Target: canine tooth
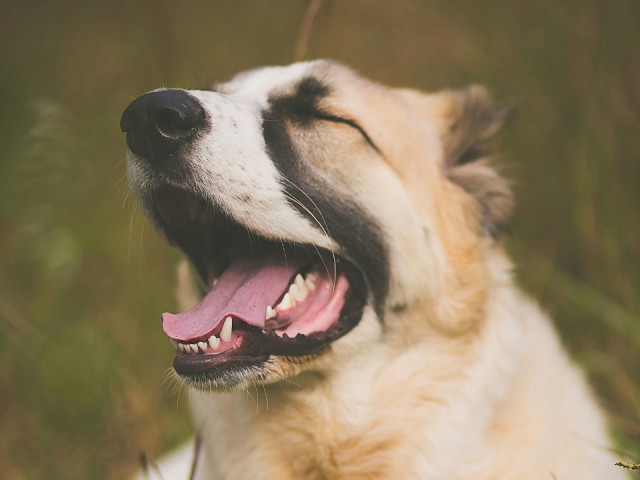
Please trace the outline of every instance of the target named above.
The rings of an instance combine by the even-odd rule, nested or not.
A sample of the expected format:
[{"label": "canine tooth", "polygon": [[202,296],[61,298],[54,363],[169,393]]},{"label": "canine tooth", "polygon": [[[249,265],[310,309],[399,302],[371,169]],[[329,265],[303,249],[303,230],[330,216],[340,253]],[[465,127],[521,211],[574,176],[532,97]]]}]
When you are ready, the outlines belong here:
[{"label": "canine tooth", "polygon": [[177,347],[179,351],[183,352],[185,351],[185,347],[184,344],[180,343],[178,343]]},{"label": "canine tooth", "polygon": [[220,334],[220,339],[228,343],[231,339],[232,327],[232,318],[230,316],[226,317],[226,318]]},{"label": "canine tooth", "polygon": [[290,296],[287,292],[278,306],[282,309],[286,310],[292,308],[293,304]]},{"label": "canine tooth", "polygon": [[198,346],[203,353],[206,351],[208,344],[207,342],[198,342]]},{"label": "canine tooth", "polygon": [[210,347],[214,350],[215,350],[219,347],[220,341],[220,339],[214,335],[213,335],[209,338],[208,342]]},{"label": "canine tooth", "polygon": [[189,344],[188,346],[191,350],[194,353],[198,353],[198,346],[195,344]]},{"label": "canine tooth", "polygon": [[174,348],[178,349],[178,342],[170,338],[171,339],[169,339]]},{"label": "canine tooth", "polygon": [[273,308],[269,305],[266,308],[266,315],[265,319],[268,320],[269,320],[276,317],[277,315],[277,314]]}]

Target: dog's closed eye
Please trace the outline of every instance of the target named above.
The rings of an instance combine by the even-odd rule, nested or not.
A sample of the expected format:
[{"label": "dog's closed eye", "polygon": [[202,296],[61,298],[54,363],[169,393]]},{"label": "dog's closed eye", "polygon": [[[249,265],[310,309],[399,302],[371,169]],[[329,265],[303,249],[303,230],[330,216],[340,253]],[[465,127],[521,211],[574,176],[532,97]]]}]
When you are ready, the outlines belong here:
[{"label": "dog's closed eye", "polygon": [[366,131],[358,122],[352,119],[330,113],[319,109],[315,109],[299,114],[306,117],[307,122],[314,120],[324,121],[346,125],[359,132],[364,139],[372,148],[378,152],[380,151]]}]

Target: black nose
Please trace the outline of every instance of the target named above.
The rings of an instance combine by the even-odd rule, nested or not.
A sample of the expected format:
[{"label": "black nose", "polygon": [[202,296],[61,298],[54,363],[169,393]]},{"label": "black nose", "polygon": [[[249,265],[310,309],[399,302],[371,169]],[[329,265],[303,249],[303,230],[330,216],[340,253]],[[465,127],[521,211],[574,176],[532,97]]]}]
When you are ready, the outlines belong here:
[{"label": "black nose", "polygon": [[203,128],[206,122],[205,112],[198,100],[183,90],[163,90],[145,94],[134,100],[124,111],[120,123],[121,130],[126,133],[126,142],[129,148],[134,154],[156,161],[162,160],[170,156],[180,147],[192,140],[199,130]]}]

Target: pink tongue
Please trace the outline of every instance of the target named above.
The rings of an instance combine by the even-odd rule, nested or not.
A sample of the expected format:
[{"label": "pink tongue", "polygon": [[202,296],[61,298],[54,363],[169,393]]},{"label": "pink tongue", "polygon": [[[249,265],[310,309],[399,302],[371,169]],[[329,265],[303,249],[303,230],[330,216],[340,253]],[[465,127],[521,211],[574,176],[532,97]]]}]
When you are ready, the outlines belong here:
[{"label": "pink tongue", "polygon": [[214,333],[218,333],[224,320],[228,316],[241,320],[250,325],[263,328],[265,323],[266,307],[275,303],[287,289],[294,275],[304,264],[304,260],[299,258],[287,258],[286,262],[274,257],[263,257],[256,259],[242,259],[234,262],[228,267],[209,292],[198,304],[189,311],[180,314],[162,313],[163,329],[170,338],[184,342],[196,340],[204,340]]}]

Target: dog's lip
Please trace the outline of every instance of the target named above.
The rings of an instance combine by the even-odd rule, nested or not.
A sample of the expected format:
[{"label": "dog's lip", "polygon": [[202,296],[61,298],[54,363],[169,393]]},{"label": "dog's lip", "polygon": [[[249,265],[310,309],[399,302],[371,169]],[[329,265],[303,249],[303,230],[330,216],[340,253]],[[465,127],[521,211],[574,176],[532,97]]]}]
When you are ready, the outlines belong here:
[{"label": "dog's lip", "polygon": [[247,355],[248,356],[239,355],[232,357],[218,357],[214,356],[200,357],[192,357],[188,355],[180,355],[176,356],[173,362],[173,367],[178,374],[186,376],[205,373],[223,365],[227,366],[236,365],[260,365],[268,360],[268,355],[259,355],[261,356]]},{"label": "dog's lip", "polygon": [[347,333],[359,323],[367,300],[367,290],[363,280],[358,279],[360,272],[352,266],[343,266],[350,280],[350,286],[345,295],[345,300],[339,315],[328,329],[306,335],[300,334],[291,337],[285,334],[280,336],[273,330],[266,330],[240,323],[234,331],[233,346],[219,353],[200,354],[187,354],[179,352],[174,359],[173,366],[178,374],[199,384],[199,380],[216,376],[236,367],[249,366],[258,367],[266,362],[273,356],[293,358],[317,354],[329,348],[333,342]]},{"label": "dog's lip", "polygon": [[200,355],[193,355],[182,353],[178,353],[174,359],[173,366],[177,373],[186,376],[205,372],[223,365],[228,366],[232,364],[258,364],[267,360],[268,355],[257,348],[255,344],[254,335],[246,331],[242,331],[230,348],[218,354]]},{"label": "dog's lip", "polygon": [[173,366],[177,373],[185,377],[208,372],[221,368],[228,368],[240,365],[259,365],[267,361],[271,355],[296,356],[313,354],[327,347],[323,332],[307,336],[300,334],[292,338],[281,338],[272,332],[263,332],[253,327],[245,326],[246,329],[242,331],[234,341],[233,346],[218,354],[202,354],[194,355],[182,353],[178,353],[174,359]]}]

